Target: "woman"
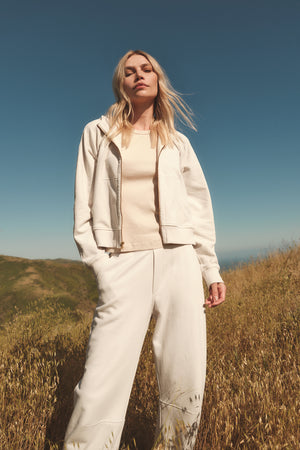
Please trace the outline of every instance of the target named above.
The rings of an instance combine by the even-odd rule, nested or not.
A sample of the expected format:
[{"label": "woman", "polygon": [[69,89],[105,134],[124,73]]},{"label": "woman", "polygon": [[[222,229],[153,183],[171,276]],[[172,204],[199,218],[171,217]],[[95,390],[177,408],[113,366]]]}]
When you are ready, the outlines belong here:
[{"label": "woman", "polygon": [[94,449],[118,449],[128,402],[144,338],[152,315],[156,318],[153,344],[160,395],[156,448],[193,449],[200,418],[205,381],[206,359],[206,337],[202,274],[209,288],[208,307],[217,306],[225,300],[225,286],[219,274],[219,268],[214,249],[215,237],[213,216],[209,192],[197,158],[187,138],[174,129],[174,112],[178,113],[192,126],[188,110],[178,94],[171,87],[163,71],[155,59],[143,51],[129,51],[121,59],[115,71],[113,85],[116,101],[105,116],[88,124],[85,128],[80,144],[76,176],[74,237],[83,261],[94,269],[99,288],[99,302],[96,308],[89,340],[84,375],[75,389],[75,407],[65,436],[65,448]]}]

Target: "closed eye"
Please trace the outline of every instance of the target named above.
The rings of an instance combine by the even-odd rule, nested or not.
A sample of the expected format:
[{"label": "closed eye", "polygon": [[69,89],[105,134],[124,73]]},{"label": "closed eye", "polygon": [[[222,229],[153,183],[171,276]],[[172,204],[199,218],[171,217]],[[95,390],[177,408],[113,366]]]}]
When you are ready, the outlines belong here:
[{"label": "closed eye", "polygon": [[128,70],[126,71],[125,72],[125,77],[127,77],[133,74],[135,72],[132,70]]},{"label": "closed eye", "polygon": [[[136,71],[137,70],[133,67],[129,67],[129,66],[125,68],[125,77],[127,77],[135,73]],[[140,66],[141,68],[145,73],[149,73],[153,71],[153,69],[151,65],[149,64],[145,64],[141,66]]]}]

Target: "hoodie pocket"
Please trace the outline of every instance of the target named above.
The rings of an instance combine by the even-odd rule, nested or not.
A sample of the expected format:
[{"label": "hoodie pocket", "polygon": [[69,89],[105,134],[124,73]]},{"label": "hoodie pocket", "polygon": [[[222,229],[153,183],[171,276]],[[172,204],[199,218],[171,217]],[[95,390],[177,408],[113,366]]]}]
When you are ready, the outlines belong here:
[{"label": "hoodie pocket", "polygon": [[161,187],[164,189],[164,204],[162,208],[164,217],[163,218],[164,225],[168,225],[186,228],[191,228],[190,214],[187,195],[184,183],[181,174],[173,174],[165,177],[165,186]]}]

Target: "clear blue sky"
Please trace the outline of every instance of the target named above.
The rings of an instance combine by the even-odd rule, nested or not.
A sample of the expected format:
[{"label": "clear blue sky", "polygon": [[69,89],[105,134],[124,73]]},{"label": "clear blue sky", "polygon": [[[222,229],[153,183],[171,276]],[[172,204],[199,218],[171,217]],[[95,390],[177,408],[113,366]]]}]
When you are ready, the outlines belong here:
[{"label": "clear blue sky", "polygon": [[84,125],[104,113],[114,100],[111,88],[112,73],[120,57],[129,49],[141,48],[154,55],[165,69],[174,87],[185,95],[185,99],[194,110],[198,133],[180,127],[190,138],[204,170],[211,192],[215,214],[218,253],[221,259],[231,256],[255,255],[259,250],[281,246],[283,241],[299,240],[300,209],[299,205],[300,183],[300,4],[299,0],[252,0],[122,1],[77,1],[10,0],[1,2],[0,34],[1,58],[0,85],[1,94],[0,173],[0,253],[31,258],[79,258],[72,236],[73,216],[73,187],[78,145]]}]

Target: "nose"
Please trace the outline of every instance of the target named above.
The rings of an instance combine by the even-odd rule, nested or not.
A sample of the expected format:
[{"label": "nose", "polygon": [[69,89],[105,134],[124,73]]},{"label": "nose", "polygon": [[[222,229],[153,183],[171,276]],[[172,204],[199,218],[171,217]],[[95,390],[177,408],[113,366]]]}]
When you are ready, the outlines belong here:
[{"label": "nose", "polygon": [[136,79],[138,80],[142,78],[143,78],[143,72],[139,67],[136,71]]}]

